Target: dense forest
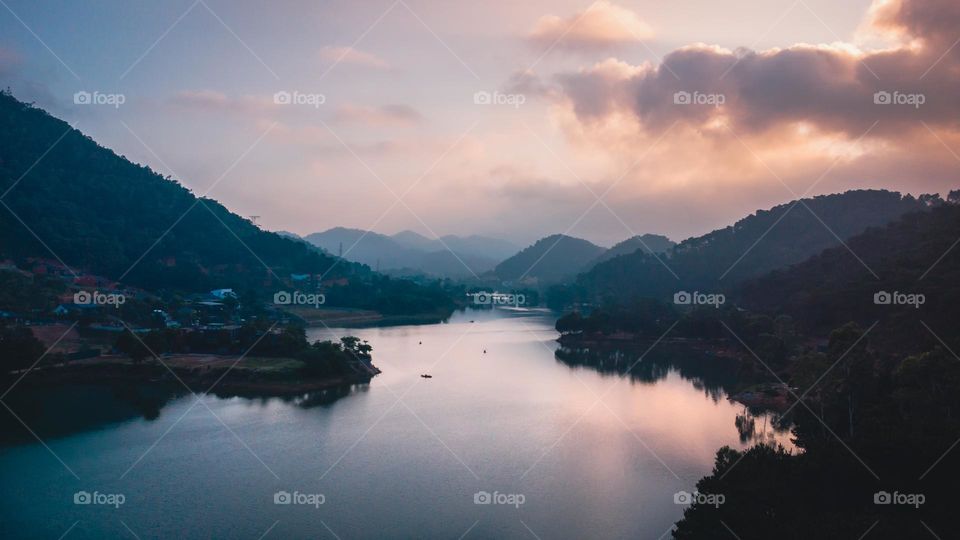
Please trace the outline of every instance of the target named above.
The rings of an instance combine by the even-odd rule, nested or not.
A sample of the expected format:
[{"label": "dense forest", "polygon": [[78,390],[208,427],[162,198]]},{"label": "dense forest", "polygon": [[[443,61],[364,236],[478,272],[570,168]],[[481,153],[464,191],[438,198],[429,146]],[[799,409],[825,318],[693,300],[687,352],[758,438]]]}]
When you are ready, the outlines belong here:
[{"label": "dense forest", "polygon": [[178,182],[125,159],[40,109],[17,100],[7,92],[0,97],[0,191],[4,208],[0,210],[0,259],[10,258],[23,268],[28,258],[57,259],[75,272],[86,272],[149,290],[201,291],[221,288],[268,291],[277,289],[292,274],[309,274],[351,285],[329,296],[329,304],[378,310],[385,313],[414,313],[452,310],[452,301],[438,288],[431,289],[377,275],[366,266],[339,260],[304,242],[261,230],[249,220],[232,213],[213,199],[196,196]]},{"label": "dense forest", "polygon": [[[808,334],[825,335],[832,329],[854,320],[865,328],[878,321],[877,334],[885,349],[916,353],[937,343],[923,325],[936,329],[952,347],[960,346],[960,340],[950,331],[956,322],[956,306],[960,304],[960,260],[953,251],[960,234],[960,192],[954,192],[948,202],[929,211],[909,214],[885,227],[874,228],[852,238],[843,246],[826,250],[804,262],[743,283],[735,295],[740,306],[753,312],[790,315]],[[875,302],[875,295],[890,295],[890,304]],[[908,303],[913,296],[918,302]]]}]

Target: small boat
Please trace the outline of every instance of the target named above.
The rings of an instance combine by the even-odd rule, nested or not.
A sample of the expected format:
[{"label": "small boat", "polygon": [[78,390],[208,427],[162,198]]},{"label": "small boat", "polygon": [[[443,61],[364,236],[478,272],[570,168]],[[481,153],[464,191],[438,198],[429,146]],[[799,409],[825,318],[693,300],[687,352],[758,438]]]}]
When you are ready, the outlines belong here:
[{"label": "small boat", "polygon": [[432,378],[432,375],[426,374],[421,374],[420,376],[423,378]]}]

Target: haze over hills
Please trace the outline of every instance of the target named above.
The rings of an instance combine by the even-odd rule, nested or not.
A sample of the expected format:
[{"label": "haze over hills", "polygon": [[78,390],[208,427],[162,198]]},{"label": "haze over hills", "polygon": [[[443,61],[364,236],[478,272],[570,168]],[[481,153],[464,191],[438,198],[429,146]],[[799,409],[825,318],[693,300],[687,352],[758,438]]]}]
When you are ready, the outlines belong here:
[{"label": "haze over hills", "polygon": [[555,283],[571,278],[604,253],[606,249],[585,240],[560,234],[556,234],[544,238],[497,265],[493,272],[499,280],[525,282],[540,285]]},{"label": "haze over hills", "polygon": [[605,252],[595,260],[593,264],[598,264],[622,255],[626,255],[631,254],[640,249],[645,253],[664,253],[676,245],[676,243],[665,236],[654,234],[644,234],[632,237],[618,243]]},{"label": "haze over hills", "polygon": [[513,243],[505,240],[479,235],[460,236],[452,235],[442,236],[438,239],[431,239],[412,231],[407,230],[391,235],[392,239],[405,246],[426,251],[452,250],[456,253],[488,258],[502,261],[520,251],[520,247]]},{"label": "haze over hills", "polygon": [[344,259],[366,264],[385,272],[400,273],[420,273],[442,277],[472,277],[491,270],[499,261],[517,251],[517,247],[506,241],[480,236],[458,237],[450,234],[439,239],[430,239],[412,231],[403,231],[391,236],[369,231],[339,227],[322,232],[307,235],[304,239],[332,254],[339,254],[342,247]]}]

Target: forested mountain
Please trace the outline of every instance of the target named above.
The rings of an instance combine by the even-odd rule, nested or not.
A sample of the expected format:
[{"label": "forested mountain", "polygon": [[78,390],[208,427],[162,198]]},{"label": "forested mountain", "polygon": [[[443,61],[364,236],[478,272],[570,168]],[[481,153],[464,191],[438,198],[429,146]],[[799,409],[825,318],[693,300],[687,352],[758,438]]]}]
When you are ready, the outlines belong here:
[{"label": "forested mountain", "polygon": [[356,229],[337,227],[323,232],[309,234],[304,240],[333,254],[339,254],[342,246],[344,259],[359,262],[384,272],[399,270],[442,277],[467,277],[488,271],[494,267],[500,259],[482,250],[485,243],[495,247],[492,252],[499,253],[504,250],[497,240],[480,237],[461,238],[453,236],[445,236],[440,240],[427,238],[411,231],[404,231],[392,236]]},{"label": "forested mountain", "polygon": [[496,266],[494,272],[499,279],[506,281],[536,280],[541,284],[558,282],[570,278],[582,270],[592,261],[605,252],[605,249],[585,240],[558,234],[549,236],[542,239]]},{"label": "forested mountain", "polygon": [[[847,247],[840,246],[826,250],[801,263],[743,283],[736,297],[741,306],[756,312],[791,315],[808,333],[823,334],[851,320],[865,326],[880,320],[879,339],[885,341],[888,349],[922,344],[933,345],[935,340],[922,326],[920,320],[933,327],[950,328],[956,323],[943,317],[953,316],[960,301],[960,254],[953,252],[960,235],[960,200],[952,200],[927,211],[912,213],[884,227],[873,228],[848,240]],[[942,337],[949,342],[957,338],[951,333]],[[903,303],[912,298],[919,301],[913,304]],[[884,292],[889,295],[890,303],[886,303]],[[955,192],[955,198],[960,198],[960,192]],[[904,340],[905,335],[916,337]]]},{"label": "forested mountain", "polygon": [[669,250],[677,244],[665,236],[653,234],[644,234],[631,237],[618,243],[605,252],[594,261],[593,265],[601,263],[622,255],[628,255],[640,250],[645,253],[663,253]]},{"label": "forested mountain", "polygon": [[[960,233],[960,192],[953,192],[946,203],[925,212],[911,213],[889,226],[870,230],[847,241],[850,249],[834,247],[800,264],[743,284],[742,304],[765,312],[758,320],[798,323],[791,326],[807,336],[830,337],[824,346],[803,346],[804,340],[778,341],[785,353],[773,367],[777,377],[789,385],[794,438],[802,454],[760,445],[743,453],[726,447],[718,452],[714,471],[696,485],[700,493],[724,493],[729,504],[714,506],[695,504],[685,511],[674,538],[722,538],[714,524],[722,521],[744,538],[876,537],[881,538],[921,538],[935,531],[949,531],[956,518],[953,495],[960,470],[960,454],[953,452],[960,429],[960,364],[954,352],[960,348],[960,336],[954,331],[960,312],[960,253],[955,250]],[[772,361],[769,352],[756,346],[787,336],[770,331],[752,342],[758,357],[747,356],[758,372],[768,371],[759,364]]]},{"label": "forested mountain", "polygon": [[[88,272],[149,290],[168,289],[199,291],[216,288],[267,289],[293,274],[323,275],[325,279],[348,278],[351,298],[363,298],[363,307],[448,304],[443,295],[376,276],[365,266],[340,261],[298,240],[262,230],[248,220],[233,213],[211,198],[199,198],[177,182],[114,153],[45,111],[19,101],[7,93],[0,93],[0,191],[4,208],[0,208],[0,259],[9,258],[24,266],[27,258],[59,259],[75,272]],[[351,303],[343,294],[332,296]],[[364,291],[376,288],[379,294]]]},{"label": "forested mountain", "polygon": [[590,301],[622,299],[636,296],[666,298],[679,290],[723,291],[746,279],[797,263],[873,226],[883,225],[911,211],[926,209],[930,201],[883,190],[858,190],[839,194],[820,196],[761,210],[727,227],[696,238],[686,240],[659,256],[638,252],[618,257],[597,265],[576,279],[580,294]]}]

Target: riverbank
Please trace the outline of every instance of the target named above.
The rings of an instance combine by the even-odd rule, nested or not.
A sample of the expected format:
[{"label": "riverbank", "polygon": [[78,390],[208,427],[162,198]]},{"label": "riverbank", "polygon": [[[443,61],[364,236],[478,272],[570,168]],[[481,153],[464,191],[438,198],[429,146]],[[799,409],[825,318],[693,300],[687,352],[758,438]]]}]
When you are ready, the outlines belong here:
[{"label": "riverbank", "polygon": [[370,363],[356,369],[354,373],[332,376],[312,376],[304,373],[305,362],[290,358],[260,357],[245,357],[197,354],[162,355],[160,361],[148,360],[137,363],[124,356],[107,356],[42,367],[30,371],[21,384],[26,385],[49,385],[102,383],[111,384],[140,383],[185,385],[193,392],[214,392],[218,394],[273,396],[295,395],[347,385],[367,383],[381,371]]},{"label": "riverbank", "polygon": [[711,340],[688,338],[673,338],[665,337],[659,340],[625,332],[619,332],[611,334],[561,334],[556,341],[566,348],[575,349],[596,348],[602,350],[606,349],[650,347],[656,343],[658,347],[673,346],[678,346],[710,356],[739,361],[745,358],[744,352],[733,341],[726,339],[715,339]]},{"label": "riverbank", "polygon": [[345,308],[316,308],[308,306],[285,306],[284,311],[302,321],[306,326],[317,327],[361,328],[383,326],[416,325],[440,323],[448,319],[452,313],[427,313],[415,315],[385,315],[377,311]]}]

